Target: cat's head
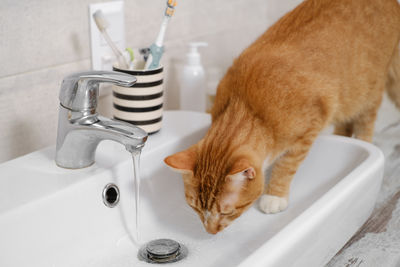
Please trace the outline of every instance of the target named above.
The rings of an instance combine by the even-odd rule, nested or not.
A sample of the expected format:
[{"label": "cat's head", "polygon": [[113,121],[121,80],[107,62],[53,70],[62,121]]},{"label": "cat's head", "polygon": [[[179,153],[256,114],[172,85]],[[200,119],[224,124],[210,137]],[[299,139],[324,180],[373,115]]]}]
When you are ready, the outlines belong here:
[{"label": "cat's head", "polygon": [[249,208],[252,204],[262,193],[264,180],[261,170],[255,166],[250,157],[245,155],[225,156],[214,158],[206,153],[201,153],[196,145],[188,149],[170,156],[163,161],[175,171],[182,173],[184,184],[186,201],[198,214],[207,232],[214,234],[222,230]]}]

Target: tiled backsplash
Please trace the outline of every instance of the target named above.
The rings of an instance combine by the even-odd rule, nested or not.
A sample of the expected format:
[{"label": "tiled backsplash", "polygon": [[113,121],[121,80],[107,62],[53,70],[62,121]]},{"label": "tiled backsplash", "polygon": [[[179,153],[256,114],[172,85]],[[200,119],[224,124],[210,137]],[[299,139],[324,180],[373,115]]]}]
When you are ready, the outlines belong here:
[{"label": "tiled backsplash", "polygon": [[[90,69],[90,52],[88,19],[88,4],[106,1],[92,0],[72,0],[68,1],[54,0],[31,1],[27,0],[3,0],[0,5],[0,162],[5,161],[55,143],[58,111],[58,93],[63,77],[71,73]],[[210,0],[206,1],[190,0],[179,0],[176,12],[169,25],[165,43],[166,51],[163,61],[166,71],[165,75],[166,109],[174,109],[179,108],[177,75],[179,67],[186,52],[188,41],[205,41],[209,43],[209,47],[202,50],[204,66],[215,66],[225,70],[239,53],[272,24],[275,20],[298,4],[301,0]],[[166,0],[125,0],[126,44],[131,47],[144,47],[152,43],[159,29]],[[377,126],[384,125],[400,117],[390,104],[385,104]],[[110,115],[111,98],[109,93],[102,97],[99,110],[103,115]]]}]

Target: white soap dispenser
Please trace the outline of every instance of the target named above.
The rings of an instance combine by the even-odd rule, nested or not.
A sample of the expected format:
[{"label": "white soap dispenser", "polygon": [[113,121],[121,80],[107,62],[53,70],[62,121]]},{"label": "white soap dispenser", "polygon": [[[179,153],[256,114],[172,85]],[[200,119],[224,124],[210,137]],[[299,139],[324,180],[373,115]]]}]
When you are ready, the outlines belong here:
[{"label": "white soap dispenser", "polygon": [[208,46],[208,44],[203,42],[193,42],[189,44],[190,49],[186,56],[186,63],[183,68],[183,73],[181,81],[180,92],[180,106],[182,110],[190,110],[194,111],[205,112],[206,108],[206,91],[205,72],[203,67],[201,64],[201,57],[198,51],[198,47],[204,46]]}]

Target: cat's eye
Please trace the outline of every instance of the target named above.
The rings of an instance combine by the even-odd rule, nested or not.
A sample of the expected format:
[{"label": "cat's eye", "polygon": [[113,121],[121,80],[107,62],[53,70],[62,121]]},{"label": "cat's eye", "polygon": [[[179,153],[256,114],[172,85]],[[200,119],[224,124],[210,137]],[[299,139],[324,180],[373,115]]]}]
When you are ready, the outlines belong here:
[{"label": "cat's eye", "polygon": [[226,216],[230,216],[234,214],[235,210],[231,210],[233,211],[226,212],[222,212],[219,214]]},{"label": "cat's eye", "polygon": [[200,209],[199,209],[195,206],[194,205],[190,205],[190,207],[194,209],[196,212],[201,213]]}]

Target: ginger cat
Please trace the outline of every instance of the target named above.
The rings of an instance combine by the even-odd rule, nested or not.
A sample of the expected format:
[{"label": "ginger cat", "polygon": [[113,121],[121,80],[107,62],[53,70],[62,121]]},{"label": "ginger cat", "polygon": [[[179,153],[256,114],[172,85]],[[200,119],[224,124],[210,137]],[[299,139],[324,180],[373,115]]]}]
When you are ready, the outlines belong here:
[{"label": "ginger cat", "polygon": [[[212,125],[205,137],[199,142],[188,149],[165,158],[166,164],[183,174],[186,201],[199,215],[207,231],[214,234],[222,230],[247,209],[261,196],[259,207],[264,213],[274,213],[284,210],[288,205],[290,183],[300,164],[306,156],[317,135],[329,124],[334,123],[336,134],[355,137],[367,141],[372,141],[374,123],[385,87],[393,101],[400,107],[400,59],[397,51],[400,37],[400,7],[396,0],[307,0],[274,24],[236,59],[218,86],[216,101],[212,111]],[[264,169],[274,163],[269,182],[264,189]]]}]

